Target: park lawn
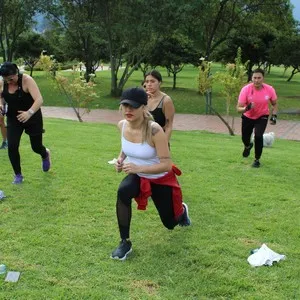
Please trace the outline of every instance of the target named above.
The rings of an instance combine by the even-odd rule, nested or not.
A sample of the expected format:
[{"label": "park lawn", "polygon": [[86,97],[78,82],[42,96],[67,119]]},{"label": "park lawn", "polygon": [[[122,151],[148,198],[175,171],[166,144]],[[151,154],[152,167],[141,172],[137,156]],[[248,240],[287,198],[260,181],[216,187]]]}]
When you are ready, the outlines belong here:
[{"label": "park lawn", "polygon": [[[276,139],[273,148],[264,149],[260,169],[251,168],[253,153],[246,159],[241,157],[242,147],[240,137],[196,131],[184,132],[176,130],[172,136],[171,147],[173,160],[181,168],[183,175],[178,178],[183,190],[184,200],[189,206],[192,226],[185,228],[176,227],[172,232],[164,228],[151,200],[146,211],[137,211],[134,203],[131,233],[133,252],[124,263],[109,258],[111,251],[118,245],[119,237],[115,212],[116,190],[125,174],[118,174],[107,162],[118,155],[120,138],[116,126],[52,119],[45,119],[44,144],[51,149],[53,168],[47,173],[42,173],[40,158],[31,151],[27,135],[23,135],[20,149],[25,182],[19,186],[12,185],[12,172],[6,151],[0,151],[1,165],[1,188],[8,197],[0,203],[0,236],[1,242],[0,263],[4,263],[9,271],[18,271],[22,273],[18,283],[4,283],[4,275],[0,275],[0,299],[184,299],[299,299],[300,249],[299,230],[299,195],[300,161],[299,142]],[[272,250],[286,255],[287,259],[271,267],[252,267],[246,262],[251,250],[258,247],[265,242]]]},{"label": "park lawn", "polygon": [[[162,73],[163,79],[162,90],[172,97],[177,113],[198,114],[205,114],[205,99],[197,91],[197,84],[198,68],[189,65],[184,67],[183,71],[177,75],[177,87],[174,91],[172,87],[172,78],[167,76],[165,69],[159,69]],[[288,70],[284,75],[284,69],[279,67],[272,67],[271,73],[266,75],[266,82],[274,86],[278,95],[279,101],[279,110],[285,110],[289,109],[293,110],[300,108],[300,74],[296,74],[291,82],[286,82],[291,70]],[[97,83],[96,92],[99,97],[92,103],[91,108],[118,109],[119,102],[119,98],[110,97],[110,70],[98,71],[95,81]],[[44,97],[44,106],[69,106],[64,95],[60,94],[50,78],[46,77],[44,73],[35,71],[33,74],[37,81]],[[224,115],[226,112],[226,101],[221,93],[222,87],[217,83],[213,85],[212,96],[212,103],[215,110]],[[142,73],[139,69],[130,77],[125,87],[141,86],[142,77]],[[279,118],[283,119],[300,120],[300,116],[293,114],[280,114]],[[224,67],[217,63],[213,65],[212,73],[224,71]],[[236,116],[238,115],[235,108],[236,103],[232,103],[230,109],[231,114]],[[68,71],[61,71],[60,74],[67,77],[72,76],[72,72]]]}]

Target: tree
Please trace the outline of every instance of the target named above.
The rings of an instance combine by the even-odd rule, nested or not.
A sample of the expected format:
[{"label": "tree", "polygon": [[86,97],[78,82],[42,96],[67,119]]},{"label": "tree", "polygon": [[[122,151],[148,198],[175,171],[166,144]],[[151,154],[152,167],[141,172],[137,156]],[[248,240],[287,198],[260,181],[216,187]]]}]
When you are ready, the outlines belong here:
[{"label": "tree", "polygon": [[[151,55],[151,51],[153,47],[158,41],[170,36],[174,30],[178,28],[178,24],[183,23],[185,14],[181,14],[183,6],[185,8],[185,0],[179,0],[176,1],[170,0],[161,1],[157,0],[150,1],[142,0],[138,1],[134,0],[127,1],[117,0],[102,0],[98,2],[100,7],[99,14],[101,24],[108,46],[110,58],[111,78],[111,94],[115,96],[119,96],[125,84],[133,72],[138,69],[145,58]],[[124,68],[120,70],[122,64]],[[121,71],[120,79],[118,77]]]},{"label": "tree", "polygon": [[149,56],[146,60],[148,62],[152,65],[159,65],[165,67],[170,74],[173,74],[173,89],[177,88],[176,87],[176,82],[177,74],[183,69],[184,65],[190,63],[195,65],[199,65],[199,54],[196,50],[192,42],[188,37],[181,34],[175,31],[171,36],[164,39],[160,39],[155,45]]},{"label": "tree", "polygon": [[34,66],[36,65],[40,58],[41,53],[44,49],[48,49],[48,44],[44,37],[40,34],[32,32],[28,32],[20,37],[16,43],[16,51],[15,56],[18,58],[22,58],[27,66],[30,68],[30,76],[32,76]]},{"label": "tree", "polygon": [[283,4],[272,8],[267,2],[266,5],[258,7],[256,14],[250,14],[247,20],[248,26],[241,26],[232,30],[228,38],[216,52],[214,56],[218,61],[233,61],[238,48],[242,48],[242,60],[244,63],[248,60],[248,80],[251,80],[252,67],[255,65],[261,66],[263,64],[269,64],[269,50],[273,42],[278,35],[290,35],[295,27],[295,22],[293,19],[291,9],[288,5]]},{"label": "tree", "polygon": [[57,1],[54,0],[43,3],[43,9],[46,13],[60,24],[65,32],[67,48],[73,52],[73,58],[76,58],[84,62],[85,66],[85,78],[88,82],[90,78],[90,74],[94,73],[95,67],[93,67],[99,63],[101,51],[99,51],[102,42],[97,7],[98,9],[98,2],[93,0],[78,0],[74,1],[64,0]]},{"label": "tree", "polygon": [[232,123],[230,126],[228,119],[230,113],[230,109],[231,103],[237,99],[240,91],[245,82],[246,65],[243,65],[241,61],[241,49],[239,48],[235,59],[235,63],[228,63],[226,66],[226,71],[215,74],[212,79],[212,77],[210,73],[211,63],[203,60],[199,68],[199,75],[198,79],[199,85],[198,84],[200,94],[205,95],[207,100],[209,94],[212,87],[213,82],[219,81],[223,86],[222,92],[226,100],[226,108],[227,120],[218,113],[214,108],[210,102],[206,101],[206,105],[217,115],[229,130],[230,135],[234,135],[234,119],[232,116]]},{"label": "tree", "polygon": [[83,123],[82,116],[86,113],[90,113],[90,104],[98,97],[94,89],[95,83],[94,85],[93,78],[95,76],[91,76],[91,80],[87,81],[80,77],[74,71],[71,77],[67,77],[60,75],[56,76],[56,61],[50,56],[42,53],[39,60],[40,65],[49,77],[53,80],[54,88],[58,88],[61,94],[64,95],[68,103],[73,109],[79,121]]},{"label": "tree", "polygon": [[206,114],[211,113],[212,107],[212,92],[213,78],[211,72],[211,65],[212,63],[207,61],[204,57],[200,57],[200,64],[198,68],[199,69],[198,82],[198,90],[200,94],[205,96],[205,108]]},{"label": "tree", "polygon": [[[244,65],[242,62],[242,53],[241,48],[238,48],[236,56],[234,63],[228,63],[226,66],[226,71],[215,74],[215,80],[220,82],[223,88],[222,88],[221,92],[224,96],[226,100],[226,114],[228,118],[230,114],[230,109],[233,102],[235,103],[238,98],[241,88],[245,85],[246,81],[245,75],[247,71],[247,61]],[[233,125],[232,127],[232,133],[233,131]],[[232,122],[234,119],[232,117]]]},{"label": "tree", "polygon": [[256,29],[260,27],[250,22],[253,17],[257,15],[264,17],[260,14],[263,10],[265,18],[261,18],[261,22],[268,20],[276,20],[279,16],[281,19],[286,11],[291,11],[291,5],[289,0],[211,0],[209,1],[193,1],[190,7],[190,13],[185,23],[186,25],[186,32],[195,39],[195,43],[197,43],[199,50],[203,52],[205,57],[209,60],[211,56],[218,48],[224,44],[233,32],[239,32],[239,29],[250,28]]},{"label": "tree", "polygon": [[287,81],[291,81],[294,75],[300,72],[300,33],[295,33],[292,35],[286,36],[286,35],[278,37],[274,43],[270,52],[270,59],[273,64],[278,65],[283,64],[286,68],[291,67],[293,69]]},{"label": "tree", "polygon": [[33,18],[37,4],[36,1],[30,0],[2,0],[0,3],[0,44],[2,55],[4,61],[12,61],[16,48],[16,43],[21,34],[29,29],[33,23]]}]

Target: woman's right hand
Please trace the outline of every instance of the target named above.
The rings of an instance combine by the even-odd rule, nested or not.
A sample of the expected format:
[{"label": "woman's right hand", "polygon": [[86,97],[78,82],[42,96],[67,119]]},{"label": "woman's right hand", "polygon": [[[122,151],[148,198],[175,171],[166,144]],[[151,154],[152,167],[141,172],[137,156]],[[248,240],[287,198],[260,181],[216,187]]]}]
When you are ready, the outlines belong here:
[{"label": "woman's right hand", "polygon": [[5,114],[5,110],[4,105],[0,104],[0,114],[3,115]]},{"label": "woman's right hand", "polygon": [[153,98],[154,95],[148,91],[146,91],[147,95],[148,95],[148,99]]},{"label": "woman's right hand", "polygon": [[115,164],[115,168],[118,173],[120,173],[122,171],[123,165],[123,159],[119,158],[118,158]]}]

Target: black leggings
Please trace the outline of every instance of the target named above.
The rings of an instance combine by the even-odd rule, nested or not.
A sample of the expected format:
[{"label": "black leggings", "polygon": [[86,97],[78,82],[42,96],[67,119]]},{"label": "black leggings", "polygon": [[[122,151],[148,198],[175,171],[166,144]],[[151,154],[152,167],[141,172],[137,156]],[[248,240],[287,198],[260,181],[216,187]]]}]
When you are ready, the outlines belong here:
[{"label": "black leggings", "polygon": [[[140,179],[138,175],[134,174],[130,174],[125,177],[120,184],[118,189],[117,196],[116,210],[119,228],[121,239],[126,239],[130,237],[130,227],[132,212],[132,198],[138,197],[140,190]],[[165,227],[169,229],[173,229],[178,223],[174,216],[173,205],[172,192],[172,188],[169,186],[155,184],[151,183],[152,199],[154,203],[159,214],[161,220]]]},{"label": "black leggings", "polygon": [[[21,168],[20,159],[19,146],[21,137],[24,130],[24,128],[20,126],[8,126],[7,130],[8,152],[9,158],[15,174],[21,174]],[[44,160],[47,156],[46,148],[43,146],[42,141],[42,132],[41,134],[31,135],[29,135],[30,139],[31,147],[34,152],[41,155],[41,156]]]},{"label": "black leggings", "polygon": [[268,115],[265,115],[257,119],[252,119],[248,118],[243,115],[242,116],[242,140],[246,148],[250,145],[251,134],[253,133],[253,128],[255,136],[254,138],[255,150],[255,159],[260,159],[263,149],[263,135],[267,126],[268,119]]}]

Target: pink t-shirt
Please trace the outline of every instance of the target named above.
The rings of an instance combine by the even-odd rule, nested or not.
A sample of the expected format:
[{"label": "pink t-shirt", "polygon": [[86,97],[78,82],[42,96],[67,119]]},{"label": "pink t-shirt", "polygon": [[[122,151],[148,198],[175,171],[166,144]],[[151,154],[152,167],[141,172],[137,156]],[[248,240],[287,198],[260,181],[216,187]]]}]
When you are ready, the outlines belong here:
[{"label": "pink t-shirt", "polygon": [[257,119],[264,115],[269,115],[269,102],[273,102],[277,100],[277,96],[275,91],[273,87],[267,84],[263,84],[261,89],[257,91],[252,82],[242,88],[238,99],[238,103],[245,106],[252,102],[254,103],[254,107],[243,114],[250,119]]}]

